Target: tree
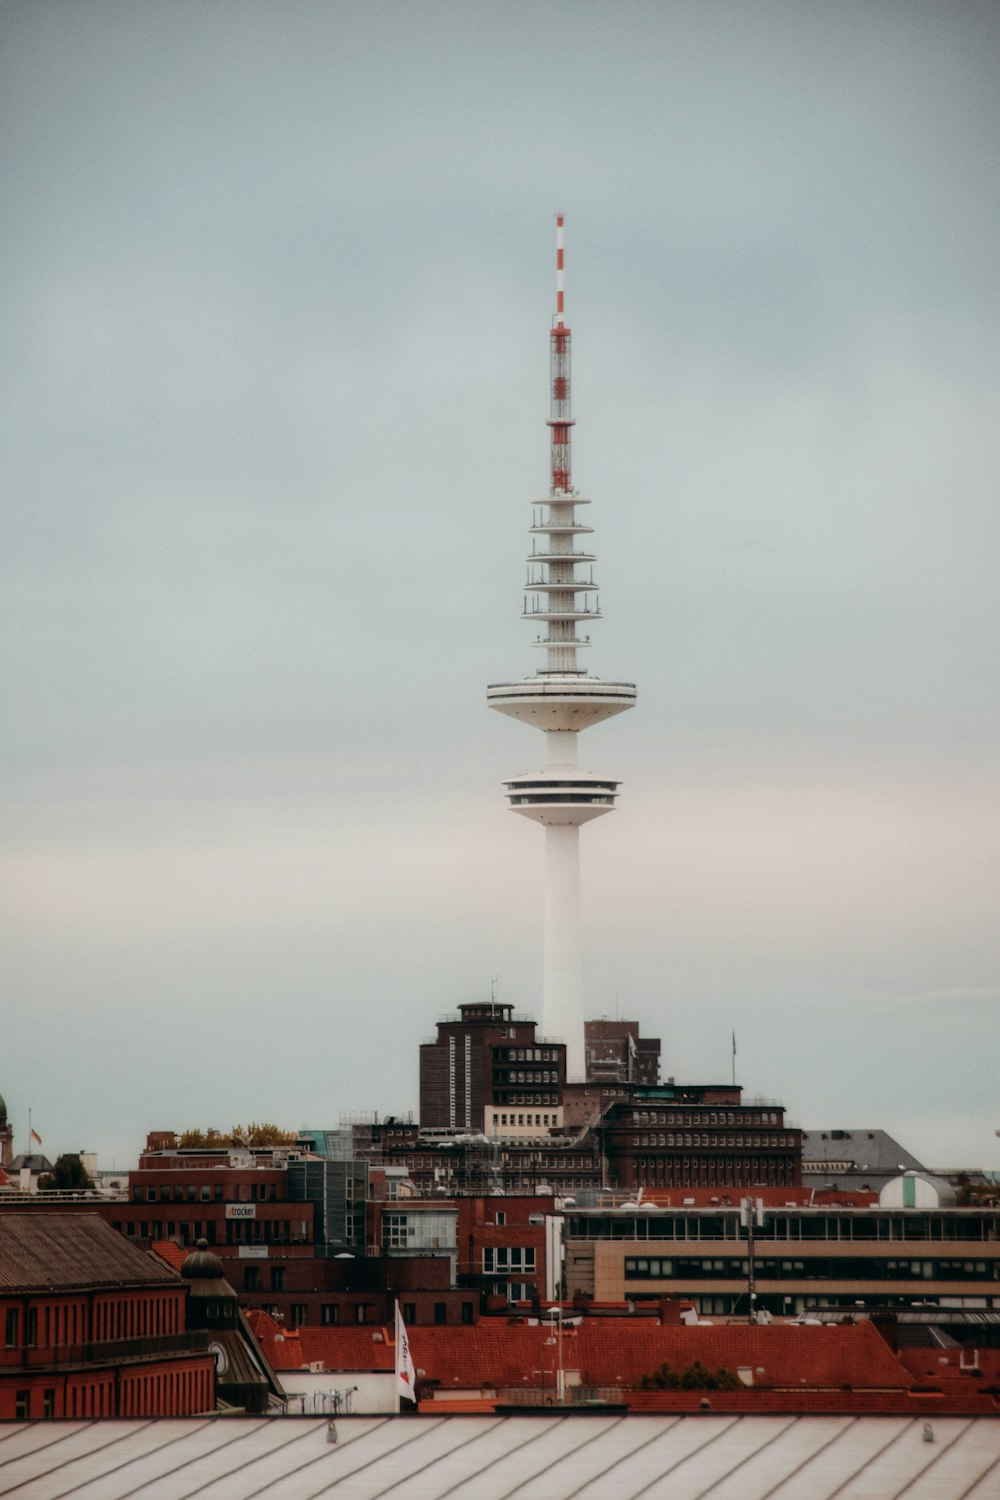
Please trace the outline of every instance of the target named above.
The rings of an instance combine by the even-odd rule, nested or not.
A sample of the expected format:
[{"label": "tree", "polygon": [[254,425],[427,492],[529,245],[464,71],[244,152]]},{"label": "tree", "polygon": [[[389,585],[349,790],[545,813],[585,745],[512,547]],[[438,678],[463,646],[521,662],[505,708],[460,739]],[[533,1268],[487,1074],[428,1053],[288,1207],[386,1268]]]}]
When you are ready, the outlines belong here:
[{"label": "tree", "polygon": [[265,1122],[261,1123],[251,1122],[245,1129],[240,1125],[233,1126],[232,1134],[233,1143],[256,1147],[279,1145],[294,1145],[296,1141],[296,1134],[281,1130],[275,1123]]},{"label": "tree", "polygon": [[721,1366],[714,1372],[705,1367],[700,1360],[696,1360],[682,1372],[674,1371],[666,1361],[650,1375],[642,1375],[637,1388],[641,1390],[738,1390],[743,1388],[743,1383],[733,1371]]},{"label": "tree", "polygon": [[251,1122],[248,1126],[234,1125],[230,1132],[224,1133],[212,1126],[203,1130],[196,1128],[185,1131],[177,1138],[178,1149],[228,1149],[232,1147],[258,1147],[278,1145],[294,1145],[296,1140],[295,1133],[282,1131],[276,1124]]},{"label": "tree", "polygon": [[66,1153],[59,1156],[53,1167],[53,1172],[41,1175],[38,1186],[42,1189],[73,1190],[84,1190],[94,1187],[93,1182],[83,1165],[79,1154]]}]

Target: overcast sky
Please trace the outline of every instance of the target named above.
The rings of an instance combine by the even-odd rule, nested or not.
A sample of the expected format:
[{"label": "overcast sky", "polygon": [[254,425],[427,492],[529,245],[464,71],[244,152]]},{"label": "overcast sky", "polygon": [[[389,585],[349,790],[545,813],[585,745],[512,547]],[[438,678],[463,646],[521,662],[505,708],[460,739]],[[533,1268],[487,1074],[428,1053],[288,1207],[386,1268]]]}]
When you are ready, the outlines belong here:
[{"label": "overcast sky", "polygon": [[535,670],[531,629],[519,620],[531,501],[547,491],[547,350],[556,210],[567,214],[567,308],[574,332],[575,482],[591,499],[603,612],[589,669],[638,683],[639,707],[582,738],[581,762],[623,780],[619,811],[582,832],[589,1013],[637,1017],[679,1081],[727,1080],[734,1029],[739,1081],[806,1127],[885,1127],[928,1164],[1000,1167],[998,870],[1000,341],[1000,7],[988,0],[736,0],[454,0],[8,0],[0,9],[0,171],[5,243],[0,281],[4,796],[2,1091],[24,1147],[29,1106],[47,1153],[96,1148],[104,1166],[133,1159],[148,1130],[261,1119],[329,1126],[350,1112],[417,1110],[417,1046],[459,1002],[496,996],[534,1014],[541,986],[542,831],[505,810],[501,779],[541,763],[540,736],[485,709],[485,684]]}]

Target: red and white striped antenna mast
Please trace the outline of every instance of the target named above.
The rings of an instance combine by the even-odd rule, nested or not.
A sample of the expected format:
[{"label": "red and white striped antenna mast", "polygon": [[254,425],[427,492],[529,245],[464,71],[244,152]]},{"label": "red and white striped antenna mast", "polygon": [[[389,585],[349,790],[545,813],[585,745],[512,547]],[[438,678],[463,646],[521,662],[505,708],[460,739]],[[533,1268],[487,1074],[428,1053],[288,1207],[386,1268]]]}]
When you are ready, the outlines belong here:
[{"label": "red and white striped antenna mast", "polygon": [[564,215],[559,213],[556,217],[556,310],[550,335],[550,368],[551,384],[549,425],[551,432],[551,471],[550,494],[572,493],[571,462],[571,429],[573,425],[570,402],[571,350],[571,331],[565,323],[564,254]]}]

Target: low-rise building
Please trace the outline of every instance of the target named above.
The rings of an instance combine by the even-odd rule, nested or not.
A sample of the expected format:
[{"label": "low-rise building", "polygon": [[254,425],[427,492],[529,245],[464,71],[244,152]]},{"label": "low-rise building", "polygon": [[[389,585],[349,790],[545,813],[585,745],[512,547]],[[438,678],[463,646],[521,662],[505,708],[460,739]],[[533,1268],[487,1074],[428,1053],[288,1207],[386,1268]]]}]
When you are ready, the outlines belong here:
[{"label": "low-rise building", "polygon": [[186,1330],[185,1286],[176,1273],[128,1243],[95,1214],[16,1214],[5,1214],[0,1232],[0,1418],[15,1419],[73,1417],[183,1415],[214,1410],[214,1359],[208,1351],[206,1334]]}]

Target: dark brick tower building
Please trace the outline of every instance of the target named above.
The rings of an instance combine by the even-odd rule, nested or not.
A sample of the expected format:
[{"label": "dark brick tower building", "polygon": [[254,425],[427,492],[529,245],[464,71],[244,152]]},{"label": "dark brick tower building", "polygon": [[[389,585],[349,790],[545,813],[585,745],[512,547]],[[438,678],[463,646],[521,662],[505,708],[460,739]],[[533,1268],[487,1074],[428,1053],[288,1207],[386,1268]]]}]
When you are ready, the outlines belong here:
[{"label": "dark brick tower building", "polygon": [[513,1006],[492,1001],[460,1005],[458,1019],[445,1019],[437,1024],[437,1040],[420,1047],[420,1128],[484,1131],[492,1124],[486,1113],[491,1109],[526,1111],[546,1116],[545,1126],[555,1125],[565,1082],[566,1045],[536,1038],[536,1022],[526,1017],[513,1015]]}]

